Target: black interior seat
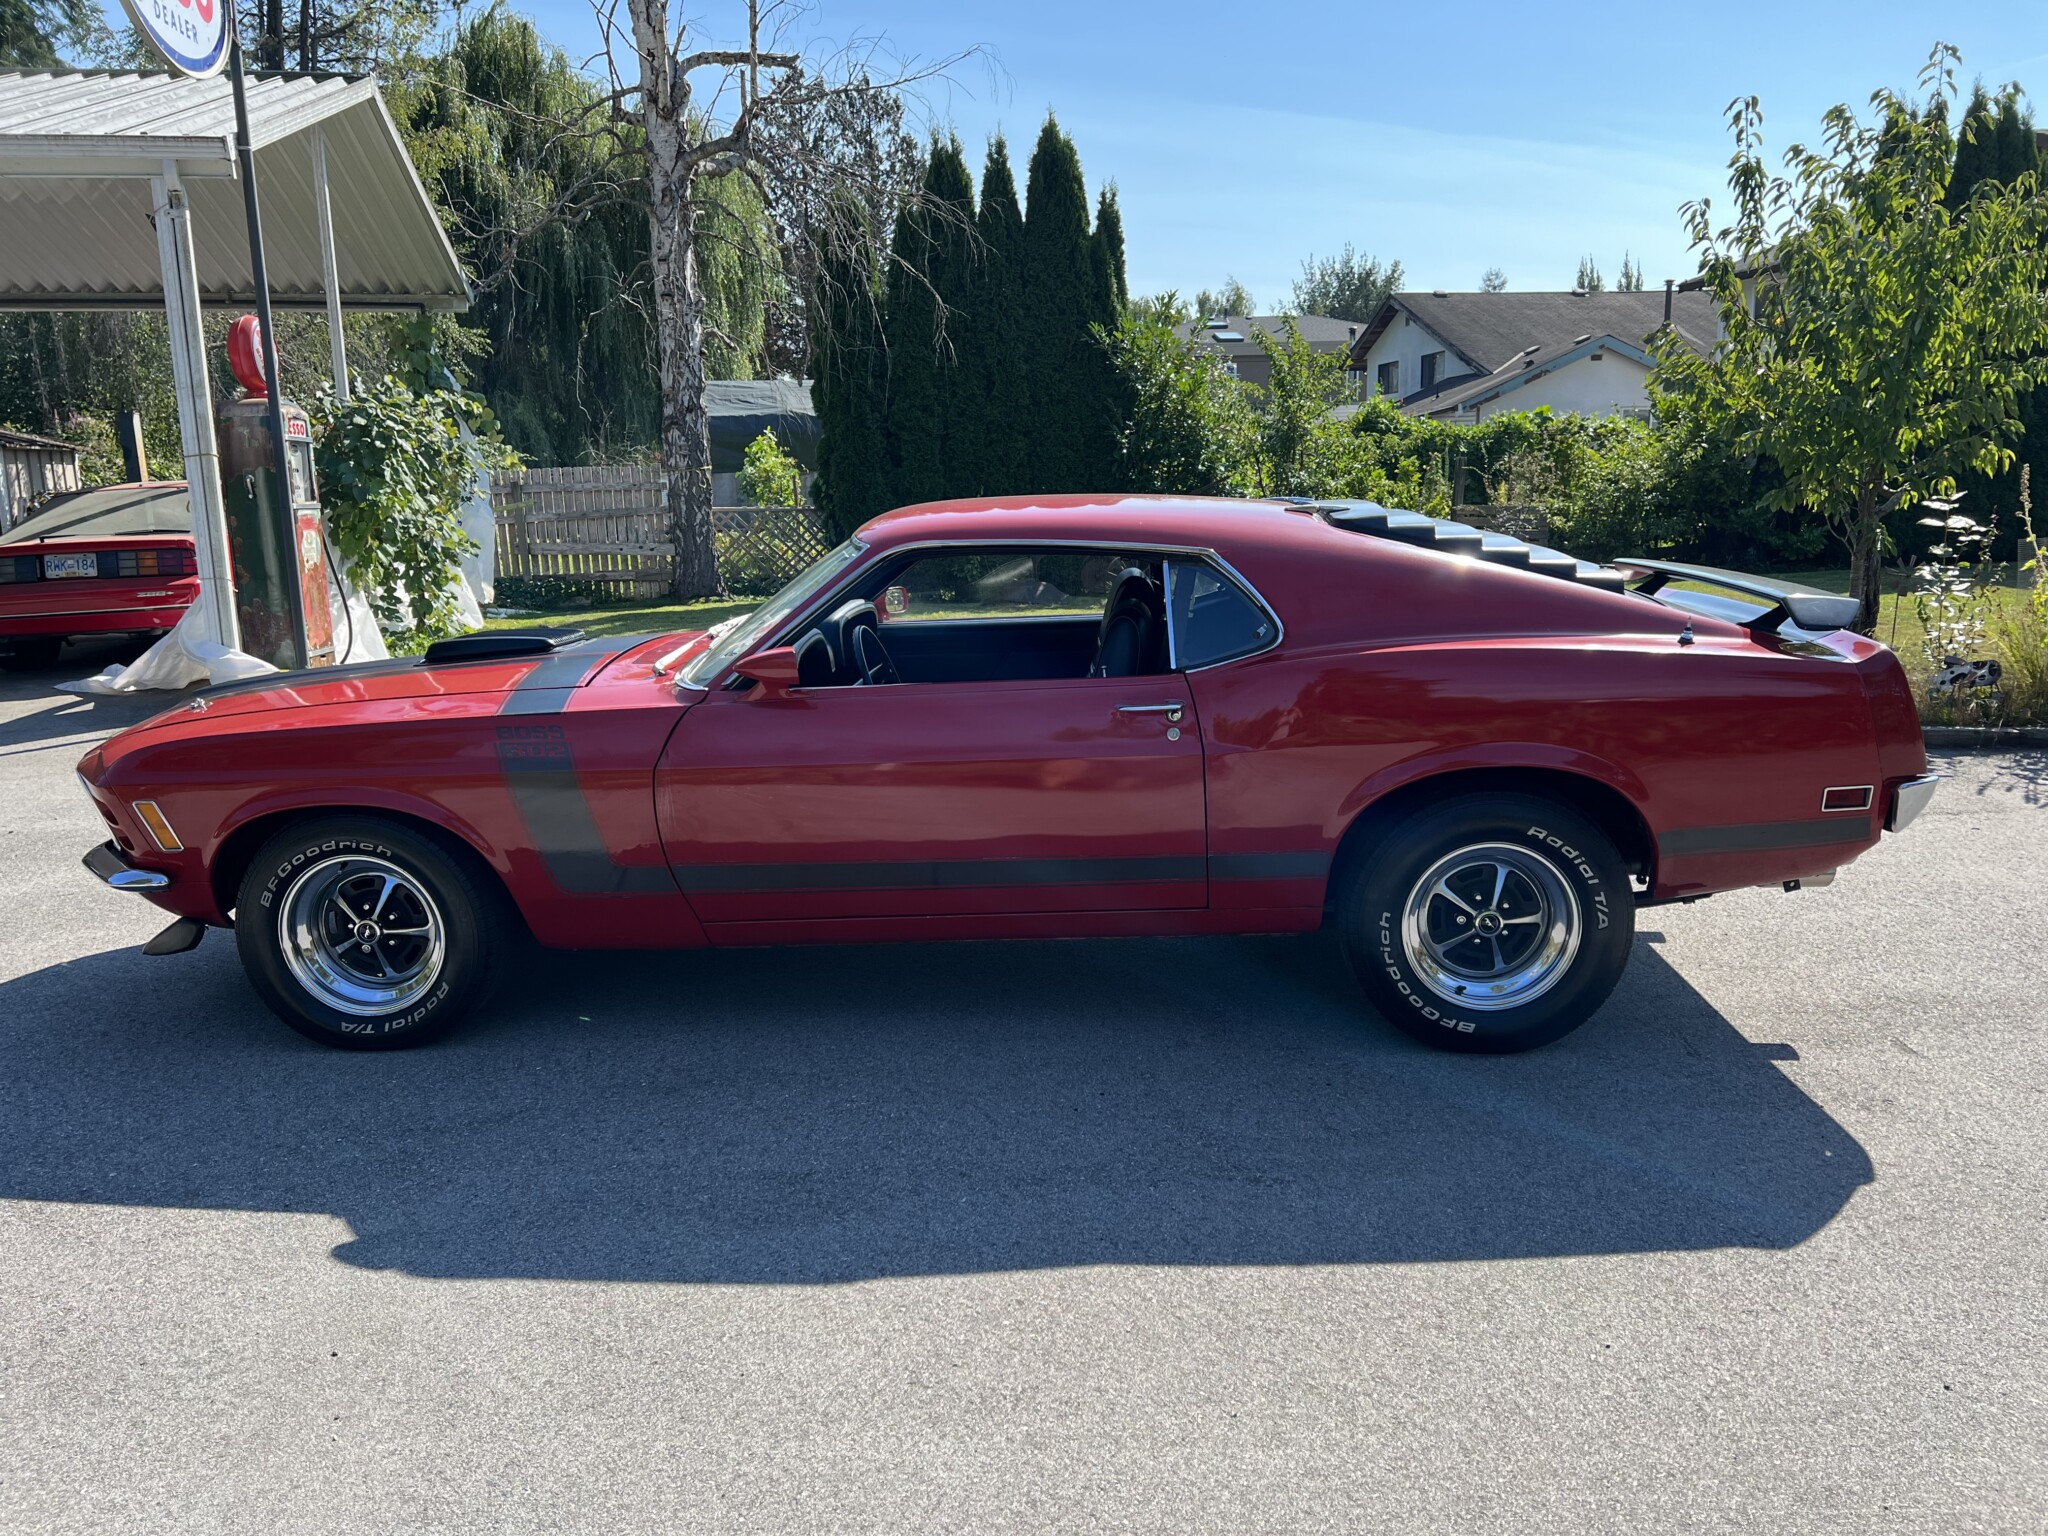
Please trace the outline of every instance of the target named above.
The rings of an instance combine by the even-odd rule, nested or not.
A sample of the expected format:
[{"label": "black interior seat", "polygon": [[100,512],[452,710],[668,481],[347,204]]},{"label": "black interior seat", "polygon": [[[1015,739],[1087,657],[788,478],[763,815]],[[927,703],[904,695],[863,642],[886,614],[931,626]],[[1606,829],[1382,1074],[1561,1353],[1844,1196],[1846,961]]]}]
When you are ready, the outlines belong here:
[{"label": "black interior seat", "polygon": [[794,647],[797,657],[798,669],[797,688],[815,688],[832,686],[835,681],[838,668],[833,648],[825,635],[819,629],[812,629],[797,641]]},{"label": "black interior seat", "polygon": [[1163,599],[1157,586],[1143,570],[1133,567],[1121,572],[1115,580],[1098,635],[1094,659],[1087,674],[1092,677],[1120,677],[1150,675],[1165,671],[1166,630]]}]

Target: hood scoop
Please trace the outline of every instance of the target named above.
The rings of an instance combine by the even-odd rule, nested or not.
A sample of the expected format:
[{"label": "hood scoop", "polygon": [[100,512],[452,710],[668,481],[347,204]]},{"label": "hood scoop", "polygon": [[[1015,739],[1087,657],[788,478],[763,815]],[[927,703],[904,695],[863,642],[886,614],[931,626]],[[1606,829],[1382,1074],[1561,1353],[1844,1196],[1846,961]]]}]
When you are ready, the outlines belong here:
[{"label": "hood scoop", "polygon": [[584,630],[567,627],[538,627],[528,629],[479,632],[435,641],[428,646],[422,657],[423,664],[430,666],[451,663],[525,658],[545,656],[586,639]]}]

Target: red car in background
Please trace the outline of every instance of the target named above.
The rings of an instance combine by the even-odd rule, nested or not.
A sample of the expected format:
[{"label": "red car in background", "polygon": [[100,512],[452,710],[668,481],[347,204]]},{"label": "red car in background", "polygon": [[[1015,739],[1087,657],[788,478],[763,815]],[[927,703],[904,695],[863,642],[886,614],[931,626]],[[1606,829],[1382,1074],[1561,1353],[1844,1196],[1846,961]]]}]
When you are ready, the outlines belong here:
[{"label": "red car in background", "polygon": [[1135,497],[1006,499],[917,506],[874,520],[753,613],[706,632],[609,641],[541,632],[468,635],[414,657],[216,687],[94,748],[79,768],[112,837],[85,861],[110,886],[138,891],[180,918],[147,948],[172,953],[230,925],[254,987],[291,1027],[330,1045],[386,1049],[435,1037],[490,994],[511,943],[600,948],[1335,930],[1370,1001],[1415,1038],[1456,1051],[1519,1051],[1565,1035],[1605,1000],[1630,956],[1636,909],[1748,886],[1815,886],[1917,815],[1933,789],[1907,679],[1888,649],[1846,630],[1854,601],[1735,574],[1644,561],[1608,568],[1458,524],[1363,504]]},{"label": "red car in background", "polygon": [[102,487],[56,497],[0,537],[0,664],[17,671],[54,667],[66,639],[120,635],[156,638],[173,628],[199,593],[188,493],[183,481]]}]

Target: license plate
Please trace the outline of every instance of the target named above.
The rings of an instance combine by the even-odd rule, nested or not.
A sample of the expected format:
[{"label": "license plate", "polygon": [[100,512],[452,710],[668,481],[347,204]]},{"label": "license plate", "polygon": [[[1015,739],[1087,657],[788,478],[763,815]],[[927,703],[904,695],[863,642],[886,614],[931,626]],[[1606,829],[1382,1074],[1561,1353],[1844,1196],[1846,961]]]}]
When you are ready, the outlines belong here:
[{"label": "license plate", "polygon": [[95,578],[99,575],[96,553],[66,555],[48,555],[44,557],[44,575],[46,579]]}]

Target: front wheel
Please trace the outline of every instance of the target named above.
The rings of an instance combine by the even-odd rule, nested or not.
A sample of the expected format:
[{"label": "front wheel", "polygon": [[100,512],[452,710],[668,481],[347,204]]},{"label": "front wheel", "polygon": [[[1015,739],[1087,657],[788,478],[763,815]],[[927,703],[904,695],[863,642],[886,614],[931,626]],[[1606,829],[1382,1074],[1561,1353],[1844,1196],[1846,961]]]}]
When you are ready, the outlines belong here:
[{"label": "front wheel", "polygon": [[348,1049],[398,1049],[424,1043],[446,1033],[487,996],[502,962],[507,928],[486,871],[475,869],[421,832],[379,817],[350,816],[301,823],[270,839],[242,880],[235,916],[236,943],[250,981],[267,1004],[293,1029],[323,1044]]},{"label": "front wheel", "polygon": [[1342,940],[1355,974],[1376,1008],[1406,1034],[1442,1050],[1488,1053],[1520,1052],[1553,1042],[1582,1024],[1610,994],[1627,963],[1633,940],[1633,895],[1626,870],[1610,839],[1585,818],[1555,803],[1521,795],[1474,795],[1438,803],[1397,824],[1352,867],[1337,907]]}]

